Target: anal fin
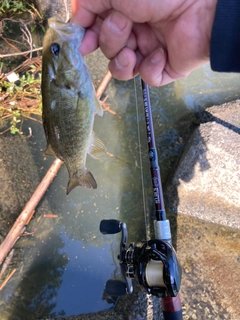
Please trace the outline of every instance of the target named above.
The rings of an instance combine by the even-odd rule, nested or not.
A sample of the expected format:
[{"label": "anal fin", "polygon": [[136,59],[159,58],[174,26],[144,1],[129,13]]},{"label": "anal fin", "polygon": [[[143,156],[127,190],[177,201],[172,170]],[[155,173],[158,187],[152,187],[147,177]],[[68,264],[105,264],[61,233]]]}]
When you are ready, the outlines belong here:
[{"label": "anal fin", "polygon": [[96,137],[95,133],[93,131],[92,133],[88,149],[88,154],[92,157],[96,159],[99,159],[105,156],[106,152],[106,148],[102,141]]}]

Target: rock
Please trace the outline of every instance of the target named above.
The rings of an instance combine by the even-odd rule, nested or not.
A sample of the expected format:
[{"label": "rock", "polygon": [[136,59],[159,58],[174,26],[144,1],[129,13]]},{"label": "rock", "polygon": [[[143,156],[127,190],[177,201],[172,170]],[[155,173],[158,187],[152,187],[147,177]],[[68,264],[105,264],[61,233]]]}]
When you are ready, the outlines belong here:
[{"label": "rock", "polygon": [[239,208],[240,210],[240,146],[240,100],[234,102],[212,107],[205,112],[203,118],[203,122],[194,132],[188,143],[182,156],[178,167],[167,189],[166,196],[168,208],[173,212],[178,213],[183,213],[216,223],[226,225],[240,229]]},{"label": "rock", "polygon": [[166,188],[165,204],[168,210],[168,215],[171,219],[171,227],[175,236],[174,245],[177,249],[177,254],[183,270],[181,290],[181,301],[183,305],[184,319],[240,319],[240,309],[235,299],[240,295],[239,284],[240,274],[239,261],[240,239],[240,199],[239,195],[240,187],[239,179],[240,175],[240,125],[240,114],[239,101],[234,102],[212,107],[203,113],[201,125],[194,132],[187,145],[172,179]]},{"label": "rock", "polygon": [[[184,319],[193,319],[194,315],[199,320],[211,319],[213,320],[232,319],[240,319],[240,308],[238,303],[236,303],[236,299],[240,294],[239,284],[240,274],[239,262],[240,242],[240,230],[209,222],[184,214],[177,214],[177,227],[174,228],[178,236],[174,245],[177,250],[177,255],[182,267],[182,280],[180,293],[183,309]],[[172,222],[170,226],[174,227]]]}]

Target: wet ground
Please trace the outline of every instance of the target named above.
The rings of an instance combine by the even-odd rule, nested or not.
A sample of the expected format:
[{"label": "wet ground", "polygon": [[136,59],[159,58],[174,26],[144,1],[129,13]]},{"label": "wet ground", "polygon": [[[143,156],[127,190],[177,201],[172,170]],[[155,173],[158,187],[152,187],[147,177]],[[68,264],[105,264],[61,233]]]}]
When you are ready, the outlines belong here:
[{"label": "wet ground", "polygon": [[[238,299],[240,292],[238,284],[240,277],[239,259],[240,255],[240,207],[239,198],[240,176],[240,165],[239,161],[240,153],[240,117],[239,100],[233,102],[209,108],[203,114],[200,125],[194,132],[187,145],[172,179],[169,183],[166,193],[166,202],[169,209],[176,214],[177,229],[176,244],[183,268],[182,298],[186,306],[187,313],[186,318],[205,319],[240,319],[240,309]],[[174,214],[170,215],[174,218]]]},{"label": "wet ground", "polygon": [[228,319],[235,320],[240,319],[240,309],[238,301],[240,290],[238,285],[240,277],[239,259],[240,245],[240,234],[239,230],[233,229],[220,225],[211,223],[186,215],[179,214],[177,218],[177,252],[183,268],[183,274],[181,292],[181,296],[185,315],[184,319]]}]

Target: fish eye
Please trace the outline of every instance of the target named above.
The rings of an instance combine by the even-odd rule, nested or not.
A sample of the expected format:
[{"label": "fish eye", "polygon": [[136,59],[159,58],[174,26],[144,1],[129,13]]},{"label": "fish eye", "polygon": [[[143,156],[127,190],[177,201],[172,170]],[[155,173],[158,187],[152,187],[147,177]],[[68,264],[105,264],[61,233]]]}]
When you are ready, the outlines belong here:
[{"label": "fish eye", "polygon": [[59,57],[58,56],[60,52],[60,47],[58,43],[52,43],[50,47],[51,52],[55,57]]}]

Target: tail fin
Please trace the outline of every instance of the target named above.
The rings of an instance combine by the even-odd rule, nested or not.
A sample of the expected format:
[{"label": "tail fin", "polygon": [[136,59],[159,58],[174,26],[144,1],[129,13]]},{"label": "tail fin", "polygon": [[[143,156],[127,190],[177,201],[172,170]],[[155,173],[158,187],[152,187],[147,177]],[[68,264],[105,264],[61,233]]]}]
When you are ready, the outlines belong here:
[{"label": "tail fin", "polygon": [[69,178],[67,189],[66,193],[69,194],[74,188],[78,186],[82,186],[89,189],[95,189],[97,188],[97,184],[91,172],[87,171],[87,170],[83,172],[82,169],[80,172],[78,171]]}]

